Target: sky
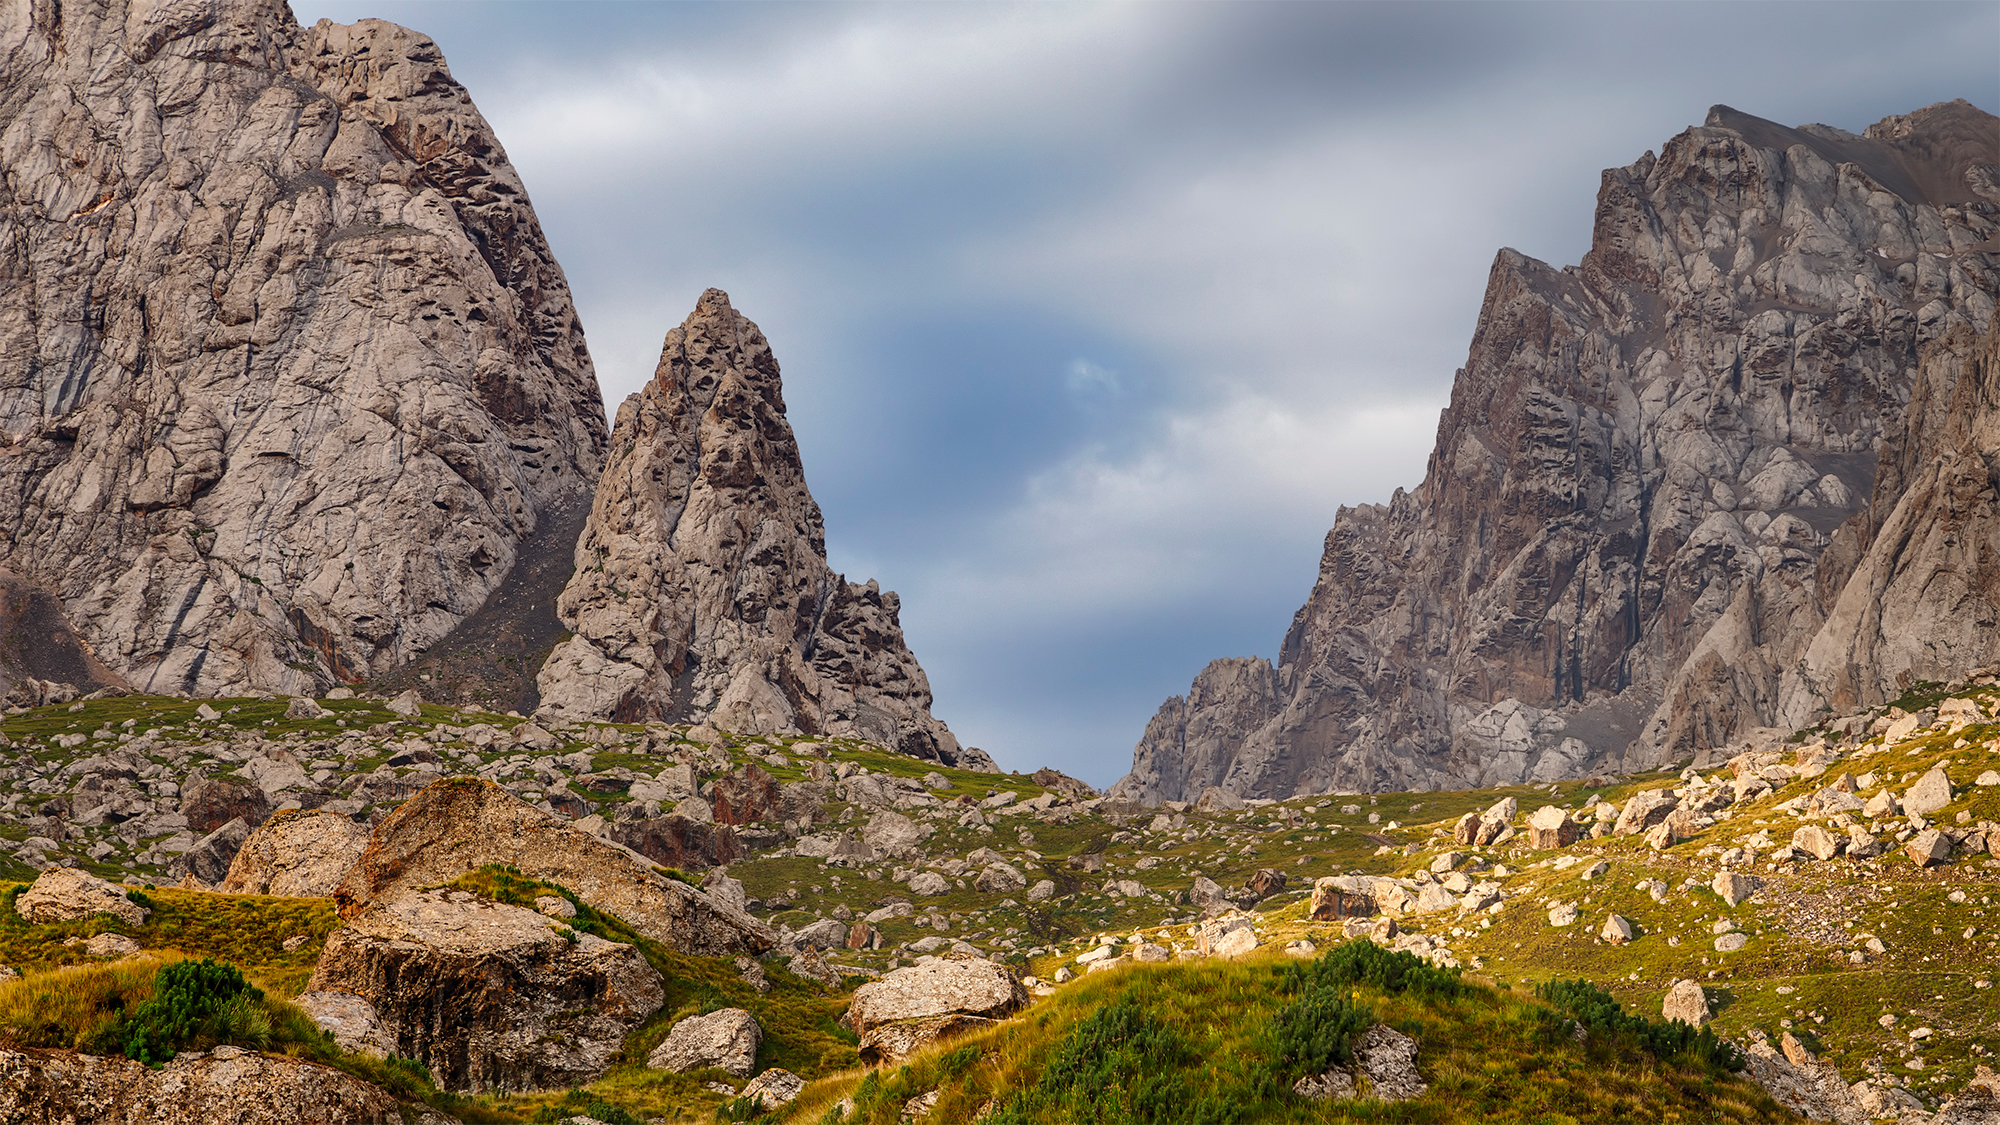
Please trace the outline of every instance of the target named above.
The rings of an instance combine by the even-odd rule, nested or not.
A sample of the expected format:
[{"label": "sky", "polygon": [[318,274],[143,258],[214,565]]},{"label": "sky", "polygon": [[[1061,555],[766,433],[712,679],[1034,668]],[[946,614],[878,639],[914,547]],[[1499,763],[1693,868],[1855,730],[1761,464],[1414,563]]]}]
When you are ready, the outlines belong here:
[{"label": "sky", "polygon": [[835,569],[900,592],[903,628],[935,691],[934,713],[1010,771],[1052,766],[1104,787],[1126,772],[1147,719],[1214,657],[1271,657],[1312,584],[1336,510],[1418,485],[1498,248],[1572,265],[1587,249],[1600,170],[1630,164],[1723,104],[1788,125],[1820,122],[1856,131],[1884,116],[1959,97],[2000,112],[2000,3],[1273,3],[852,4],[294,1],[301,22],[381,17],[432,35],[509,151],[572,287],[604,394],[612,408],[652,375],[662,337],[714,285],[771,340]]}]

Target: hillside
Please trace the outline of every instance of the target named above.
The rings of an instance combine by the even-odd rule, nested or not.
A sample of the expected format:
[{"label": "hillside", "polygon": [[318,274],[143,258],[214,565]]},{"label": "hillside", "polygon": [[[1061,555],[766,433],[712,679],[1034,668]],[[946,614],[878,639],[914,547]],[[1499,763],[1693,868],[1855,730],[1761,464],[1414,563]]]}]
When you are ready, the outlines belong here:
[{"label": "hillside", "polygon": [[[1761,1077],[1776,1090],[1837,1084],[1856,1105],[1931,1110],[1974,1080],[2000,1040],[1991,997],[2000,820],[2000,687],[1989,674],[1801,733],[1786,746],[1683,772],[1487,790],[1161,806],[1097,797],[1057,774],[997,776],[937,767],[859,741],[737,736],[685,725],[580,723],[547,730],[518,717],[427,706],[407,717],[374,700],[323,700],[324,718],[281,700],[225,700],[212,720],[192,701],[126,696],[13,712],[1,725],[14,761],[4,783],[13,876],[65,861],[144,889],[156,912],[140,927],[106,918],[35,926],[9,912],[0,930],[0,958],[30,975],[100,960],[71,938],[123,932],[147,950],[232,959],[276,999],[302,990],[331,934],[368,916],[327,901],[168,889],[177,841],[129,810],[146,788],[196,763],[247,778],[300,758],[316,772],[335,762],[367,781],[352,815],[390,833],[403,796],[428,800],[448,774],[481,775],[606,842],[625,843],[747,911],[775,939],[756,960],[677,953],[556,881],[493,876],[472,856],[456,886],[500,902],[566,895],[608,942],[638,943],[667,985],[652,1015],[631,1026],[586,1094],[643,1118],[709,1113],[742,1091],[746,1074],[660,1071],[644,1064],[678,1020],[726,1006],[748,1010],[764,1029],[754,1070],[779,1066],[810,1082],[794,1118],[806,1121],[843,1096],[877,1108],[943,1087],[941,1107],[1039,1089],[1049,1056],[1089,1013],[1121,996],[1174,1028],[1189,1068],[1235,1057],[1214,1081],[1282,1119],[1321,1120],[1319,1106],[1272,1089],[1252,1028],[1289,1002],[1281,966],[1370,939],[1463,973],[1476,990],[1454,998],[1361,993],[1385,1024],[1408,1030],[1429,1093],[1386,1114],[1397,1120],[1480,1120],[1500,1106],[1589,1120],[1592,1107],[1624,1105],[1659,1119],[1713,1102],[1732,1120],[1784,1119],[1754,1088],[1683,1059],[1658,1059],[1613,1034],[1577,1045],[1538,1034],[1536,986],[1582,977],[1654,1021],[1675,981],[1700,982],[1717,1032],[1771,1072],[1784,1035],[1818,1057]],[[1023,977],[1028,1005],[1016,1016],[951,1023],[974,1038],[932,1049],[860,1086],[857,1051],[884,1040],[836,1024],[865,982],[925,964],[994,962]],[[446,1088],[431,1103],[472,1120],[533,1117],[559,1094]],[[203,843],[241,887],[274,853],[220,833]],[[1338,901],[1353,921],[1312,919],[1316,883],[1321,902]],[[1725,873],[1744,877],[1733,905],[1715,891]],[[1630,940],[1604,940],[1612,914],[1630,924]],[[1627,1059],[1613,1078],[1601,1073],[1605,1050]]]}]

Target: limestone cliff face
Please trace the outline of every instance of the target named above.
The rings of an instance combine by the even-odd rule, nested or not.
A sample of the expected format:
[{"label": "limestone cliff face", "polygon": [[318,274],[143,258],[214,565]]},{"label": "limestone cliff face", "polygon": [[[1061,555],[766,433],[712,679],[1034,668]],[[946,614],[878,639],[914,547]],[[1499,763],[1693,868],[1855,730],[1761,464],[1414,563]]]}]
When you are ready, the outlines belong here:
[{"label": "limestone cliff face", "polygon": [[990,758],[959,743],[931,714],[928,680],[902,639],[896,595],[846,581],[827,567],[822,513],[808,491],[797,446],[785,414],[778,365],[762,332],[711,288],[685,323],[668,333],[655,377],[618,409],[609,458],[557,612],[575,637],[556,647],[537,678],[543,706],[568,715],[679,721],[705,718],[721,729],[750,733],[798,732],[866,737],[915,756],[975,768],[992,768]]},{"label": "limestone cliff face", "polygon": [[427,37],[378,21],[301,29],[278,0],[224,4],[131,0],[23,0],[0,9],[0,525],[0,564],[54,594],[95,657],[136,688],[210,694],[260,689],[303,694],[404,663],[474,612],[505,576],[544,508],[595,480],[606,435],[598,390],[568,290],[505,152]]},{"label": "limestone cliff face", "polygon": [[[1268,697],[1255,667],[1229,669],[1233,690],[1168,701],[1135,751],[1134,770],[1113,792],[1149,800],[1189,798],[1211,783],[1248,795],[1507,784],[1659,764],[1839,701],[1872,702],[1901,674],[1923,676],[1963,659],[1992,660],[1991,580],[1967,561],[1984,549],[1935,524],[1945,510],[1980,534],[1990,490],[1978,435],[1934,454],[1927,438],[1955,395],[1978,393],[1959,378],[1986,341],[2000,285],[2000,121],[1961,101],[1885,120],[1858,136],[1820,125],[1788,129],[1723,107],[1636,164],[1604,173],[1591,249],[1579,266],[1557,270],[1508,250],[1496,258],[1465,369],[1459,371],[1423,484],[1385,504],[1342,510],[1328,536],[1317,585],[1284,640]],[[1885,596],[1959,624],[1933,640],[1868,606]],[[1925,567],[1901,565],[1915,541]]]}]

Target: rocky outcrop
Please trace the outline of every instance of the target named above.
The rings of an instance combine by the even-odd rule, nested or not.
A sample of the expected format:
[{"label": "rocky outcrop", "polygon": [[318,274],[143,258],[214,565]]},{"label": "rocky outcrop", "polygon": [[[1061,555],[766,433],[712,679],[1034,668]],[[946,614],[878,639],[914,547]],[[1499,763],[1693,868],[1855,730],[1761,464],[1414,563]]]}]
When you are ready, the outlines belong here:
[{"label": "rocky outcrop", "polygon": [[769,950],[778,938],[768,926],[742,912],[713,901],[697,889],[658,873],[642,857],[592,836],[512,796],[490,782],[451,778],[432,784],[379,823],[370,842],[333,893],[343,917],[356,918],[378,904],[405,897],[486,865],[510,865],[526,875],[563,886],[594,907],[615,915],[641,933],[683,952],[714,956]]},{"label": "rocky outcrop", "polygon": [[890,972],[880,980],[859,987],[842,1022],[860,1037],[859,1052],[865,1064],[901,1059],[933,1041],[986,1027],[1026,1005],[1027,991],[1005,966],[978,959],[934,960]]},{"label": "rocky outcrop", "polygon": [[595,480],[606,436],[598,389],[566,284],[506,154],[428,37],[379,21],[301,28],[278,0],[212,5],[23,3],[0,29],[0,507],[0,563],[53,595],[94,657],[137,689],[219,694],[261,689],[296,695],[386,670],[417,655],[477,609],[505,577],[547,505]]},{"label": "rocky outcrop", "polygon": [[328,1067],[283,1056],[267,1056],[224,1045],[208,1052],[182,1052],[158,1069],[118,1056],[97,1056],[57,1050],[0,1051],[0,1120],[26,1122],[146,1122],[150,1125],[206,1125],[226,1121],[238,1125],[447,1125],[452,1120],[422,1106],[401,1103],[380,1088]]},{"label": "rocky outcrop", "polygon": [[970,768],[991,768],[990,759],[960,744],[932,715],[929,683],[902,638],[896,595],[847,581],[827,567],[823,517],[807,488],[799,451],[785,414],[778,364],[758,326],[732,308],[725,293],[711,288],[685,323],[668,333],[654,379],[619,407],[608,461],[575,556],[575,573],[557,604],[563,623],[576,634],[554,650],[537,679],[544,708],[565,716],[678,721],[701,717],[719,729],[747,733],[799,732],[868,738],[914,756]]},{"label": "rocky outcrop", "polygon": [[461,1091],[559,1088],[585,1084],[599,1077],[617,1059],[626,1034],[660,1007],[666,995],[660,978],[636,948],[575,931],[532,910],[485,901],[460,892],[418,892],[384,902],[354,918],[329,937],[307,991],[353,994],[369,1002],[399,1055],[425,1063],[442,1087]]},{"label": "rocky outcrop", "polygon": [[278,813],[244,840],[217,889],[222,893],[314,897],[330,897],[371,840],[369,830],[346,816],[324,811],[292,810]]},{"label": "rocky outcrop", "polygon": [[[1244,795],[1494,786],[1656,766],[1808,714],[1835,700],[1872,701],[1905,678],[1993,658],[1994,617],[1968,588],[1993,589],[1982,560],[1988,476],[1963,451],[1985,440],[1971,421],[1949,456],[1928,453],[1955,403],[1969,364],[1986,349],[2000,278],[2000,122],[1956,101],[1883,121],[1860,136],[1818,125],[1789,129],[1723,107],[1636,164],[1604,173],[1591,249],[1579,266],[1557,270],[1508,250],[1496,259],[1465,368],[1459,372],[1422,485],[1383,504],[1342,510],[1327,538],[1319,581],[1284,639],[1275,669],[1257,660],[1211,664],[1187,699],[1170,700],[1149,726],[1115,795],[1154,801],[1193,798],[1212,784]],[[1942,629],[1937,639],[1870,610],[1885,600]]]}]

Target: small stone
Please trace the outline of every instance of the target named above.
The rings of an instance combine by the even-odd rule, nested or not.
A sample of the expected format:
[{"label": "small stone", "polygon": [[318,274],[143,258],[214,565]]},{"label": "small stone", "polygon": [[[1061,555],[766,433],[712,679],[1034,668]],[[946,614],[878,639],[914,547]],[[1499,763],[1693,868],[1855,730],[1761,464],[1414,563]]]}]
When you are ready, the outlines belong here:
[{"label": "small stone", "polygon": [[911,876],[907,885],[913,894],[928,896],[944,895],[951,890],[949,881],[942,875],[936,872],[924,871]]},{"label": "small stone", "polygon": [[1717,952],[1735,952],[1744,948],[1748,943],[1748,936],[1738,932],[1733,932],[1722,935],[1715,940],[1714,947]]},{"label": "small stone", "polygon": [[1557,927],[1565,927],[1574,923],[1578,917],[1578,908],[1572,903],[1561,903],[1550,909],[1548,913],[1549,925]]},{"label": "small stone", "polygon": [[1258,947],[1259,943],[1254,930],[1247,925],[1224,934],[1213,946],[1214,954],[1221,957],[1232,958],[1244,955]]},{"label": "small stone", "polygon": [[327,712],[312,699],[300,697],[294,697],[289,700],[284,717],[288,720],[316,720],[326,717]]},{"label": "small stone", "polygon": [[420,694],[413,688],[401,693],[389,701],[385,705],[389,711],[407,718],[419,717],[423,700]]},{"label": "small stone", "polygon": [[539,913],[553,918],[570,919],[577,916],[576,906],[568,898],[552,895],[543,895],[535,898],[534,907]]},{"label": "small stone", "polygon": [[1822,861],[1833,859],[1839,852],[1840,844],[1832,834],[1814,824],[1798,828],[1793,834],[1791,843],[1793,847]]},{"label": "small stone", "polygon": [[140,943],[128,937],[113,933],[100,933],[85,941],[85,949],[88,955],[99,958],[112,959],[126,957],[140,952],[142,948]]},{"label": "small stone", "polygon": [[1340,1100],[1351,1100],[1358,1096],[1353,1076],[1347,1070],[1336,1068],[1322,1075],[1310,1075],[1300,1079],[1293,1087],[1294,1093],[1301,1097],[1317,1101]]}]

